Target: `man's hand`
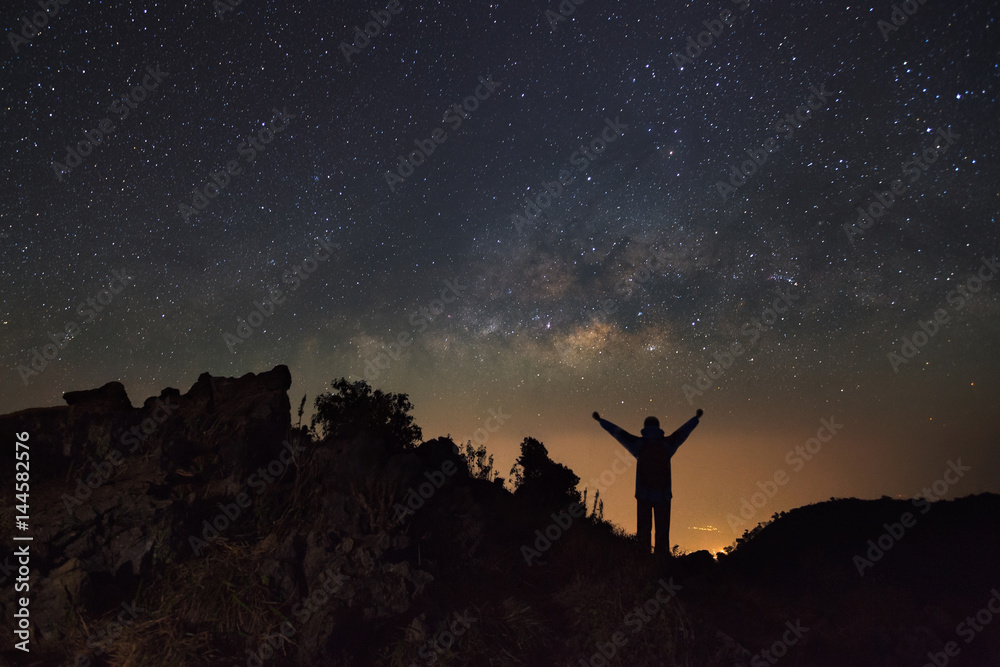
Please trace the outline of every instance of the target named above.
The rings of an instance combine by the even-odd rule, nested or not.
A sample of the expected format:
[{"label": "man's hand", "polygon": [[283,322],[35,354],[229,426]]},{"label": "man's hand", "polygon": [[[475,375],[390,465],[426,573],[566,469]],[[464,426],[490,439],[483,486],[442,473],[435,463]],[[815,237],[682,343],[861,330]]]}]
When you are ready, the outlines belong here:
[{"label": "man's hand", "polygon": [[596,411],[594,411],[592,415],[594,419],[599,421],[600,420],[600,416],[598,412]]},{"label": "man's hand", "polygon": [[701,409],[697,409],[696,413],[696,417],[700,418],[704,413],[705,412]]}]

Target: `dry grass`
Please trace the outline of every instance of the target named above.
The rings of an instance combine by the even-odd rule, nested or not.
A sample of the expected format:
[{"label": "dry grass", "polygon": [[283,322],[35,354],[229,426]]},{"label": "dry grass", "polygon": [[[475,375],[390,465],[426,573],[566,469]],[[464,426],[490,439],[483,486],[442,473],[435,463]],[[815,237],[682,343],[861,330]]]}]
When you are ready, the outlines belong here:
[{"label": "dry grass", "polygon": [[353,502],[357,504],[367,522],[366,528],[371,532],[376,533],[390,532],[394,531],[398,524],[394,507],[399,497],[400,492],[398,485],[382,477],[368,476],[359,483],[353,481],[349,485],[350,496]]},{"label": "dry grass", "polygon": [[[166,576],[138,597],[138,607],[145,609],[119,636],[105,645],[103,659],[112,665],[123,667],[173,667],[244,663],[246,647],[257,648],[267,634],[273,633],[283,620],[278,611],[279,603],[269,599],[267,588],[256,574],[256,565],[262,558],[261,550],[237,546],[219,539],[202,558],[175,565]],[[116,609],[107,618],[95,619],[89,623],[81,617],[80,626],[84,636],[74,643],[74,653],[87,651],[87,631],[106,626],[121,609]]]}]

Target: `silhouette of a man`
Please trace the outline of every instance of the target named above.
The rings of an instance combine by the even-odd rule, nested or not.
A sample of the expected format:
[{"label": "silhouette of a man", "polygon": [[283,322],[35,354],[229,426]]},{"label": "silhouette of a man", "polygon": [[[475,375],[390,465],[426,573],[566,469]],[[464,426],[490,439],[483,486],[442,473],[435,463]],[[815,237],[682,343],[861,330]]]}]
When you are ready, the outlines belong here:
[{"label": "silhouette of a man", "polygon": [[698,409],[694,417],[668,436],[659,427],[658,419],[653,416],[646,417],[640,438],[631,434],[614,424],[601,418],[597,411],[592,417],[637,459],[636,484],[635,496],[637,500],[637,536],[641,544],[646,544],[647,553],[652,545],[652,533],[654,514],[655,518],[657,554],[670,555],[669,529],[672,493],[671,482],[671,457],[699,423],[704,410]]}]

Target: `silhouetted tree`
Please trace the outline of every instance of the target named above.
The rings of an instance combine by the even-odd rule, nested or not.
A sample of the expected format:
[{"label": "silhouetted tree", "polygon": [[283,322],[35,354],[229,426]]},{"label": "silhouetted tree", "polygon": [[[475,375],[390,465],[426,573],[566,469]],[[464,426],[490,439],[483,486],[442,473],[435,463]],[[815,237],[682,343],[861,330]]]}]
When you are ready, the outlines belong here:
[{"label": "silhouetted tree", "polygon": [[549,456],[546,448],[540,441],[527,436],[521,443],[521,453],[511,470],[510,475],[515,487],[514,492],[516,497],[522,497],[547,507],[554,507],[580,501],[581,497],[576,487],[581,480],[573,471],[564,465],[553,461]]},{"label": "silhouetted tree", "polygon": [[311,421],[313,429],[320,425],[325,437],[342,438],[353,438],[364,431],[378,439],[383,439],[403,448],[411,448],[422,440],[422,432],[409,413],[413,408],[407,394],[385,393],[378,389],[374,390],[364,381],[349,382],[343,377],[332,382],[333,391],[318,396],[315,401],[316,412]]},{"label": "silhouetted tree", "polygon": [[466,444],[463,456],[469,466],[470,476],[476,479],[481,479],[489,482],[493,482],[498,478],[498,474],[494,466],[494,458],[492,454],[487,456],[485,445],[481,444],[478,448],[474,448],[470,440]]}]

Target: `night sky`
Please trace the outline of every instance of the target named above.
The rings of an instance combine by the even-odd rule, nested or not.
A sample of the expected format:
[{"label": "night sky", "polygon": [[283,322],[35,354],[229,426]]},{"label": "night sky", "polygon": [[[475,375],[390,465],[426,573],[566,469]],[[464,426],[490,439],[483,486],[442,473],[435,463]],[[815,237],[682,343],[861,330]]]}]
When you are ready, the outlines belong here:
[{"label": "night sky", "polygon": [[[947,498],[1000,489],[1000,352],[998,136],[1000,10],[993,2],[907,2],[893,23],[893,3],[775,2],[408,2],[92,2],[72,0],[31,28],[38,3],[15,0],[2,9],[0,207],[2,412],[62,403],[61,393],[121,380],[135,405],[169,385],[186,391],[203,371],[233,377],[287,363],[293,374],[292,405],[343,375],[410,396],[425,436],[484,441],[505,477],[526,434],[538,438],[588,485],[624,450],[590,418],[592,410],[636,434],[649,413],[669,432],[704,408],[702,423],[674,457],[673,541],[686,549],[721,548],[771,513],[830,498],[931,495],[953,461],[971,469],[936,488]],[[607,518],[634,531],[633,468],[602,491]],[[752,518],[734,526],[743,501],[761,490]]]}]

